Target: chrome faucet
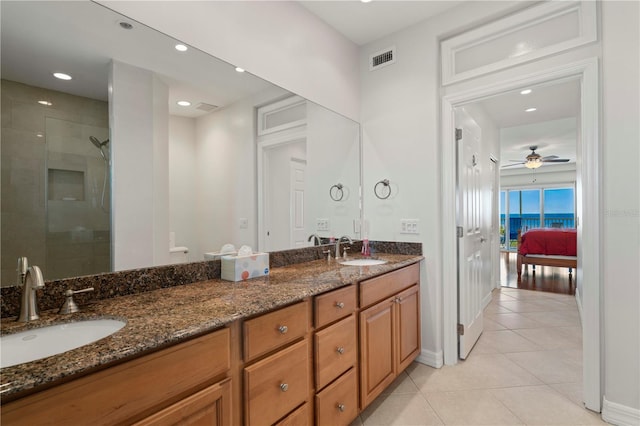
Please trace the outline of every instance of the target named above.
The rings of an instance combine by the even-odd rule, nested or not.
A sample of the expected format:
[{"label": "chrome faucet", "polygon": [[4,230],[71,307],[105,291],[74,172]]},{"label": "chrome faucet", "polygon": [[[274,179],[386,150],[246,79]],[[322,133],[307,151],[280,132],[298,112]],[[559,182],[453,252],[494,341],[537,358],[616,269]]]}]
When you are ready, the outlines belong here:
[{"label": "chrome faucet", "polygon": [[[39,312],[37,302],[36,290],[41,289],[45,287],[42,272],[38,266],[32,266],[27,269],[22,284],[23,291],[20,312],[17,321],[22,322],[27,322],[39,319]],[[21,258],[19,261],[19,274],[20,272],[20,267],[26,262],[26,258]]]},{"label": "chrome faucet", "polygon": [[[344,239],[346,239],[349,244],[352,245],[353,243],[350,237],[345,235],[336,240],[335,251],[335,257],[337,260],[340,256],[340,242]],[[344,254],[343,252],[343,257],[346,257],[346,248]]]},{"label": "chrome faucet", "polygon": [[321,244],[321,238],[316,234],[311,234],[308,238],[308,242],[310,242],[313,238],[314,242],[314,246],[322,245]]}]

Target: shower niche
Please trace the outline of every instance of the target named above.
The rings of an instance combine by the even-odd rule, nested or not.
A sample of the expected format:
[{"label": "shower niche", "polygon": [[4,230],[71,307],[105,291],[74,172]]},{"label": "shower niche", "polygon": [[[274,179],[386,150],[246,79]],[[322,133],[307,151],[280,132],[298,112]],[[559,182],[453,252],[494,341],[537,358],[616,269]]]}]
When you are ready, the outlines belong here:
[{"label": "shower niche", "polygon": [[85,201],[85,175],[84,171],[72,170],[56,169],[48,168],[48,201]]}]

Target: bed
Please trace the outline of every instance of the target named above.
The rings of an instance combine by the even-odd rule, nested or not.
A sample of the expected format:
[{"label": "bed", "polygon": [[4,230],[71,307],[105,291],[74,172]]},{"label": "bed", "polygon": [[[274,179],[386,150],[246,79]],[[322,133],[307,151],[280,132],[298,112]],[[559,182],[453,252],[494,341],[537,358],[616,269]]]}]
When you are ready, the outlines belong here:
[{"label": "bed", "polygon": [[538,265],[542,266],[563,267],[569,268],[569,276],[571,279],[572,270],[577,267],[577,238],[576,229],[548,228],[535,228],[522,233],[518,230],[517,241],[517,270],[518,280],[521,279],[523,264],[526,270],[528,265]]}]

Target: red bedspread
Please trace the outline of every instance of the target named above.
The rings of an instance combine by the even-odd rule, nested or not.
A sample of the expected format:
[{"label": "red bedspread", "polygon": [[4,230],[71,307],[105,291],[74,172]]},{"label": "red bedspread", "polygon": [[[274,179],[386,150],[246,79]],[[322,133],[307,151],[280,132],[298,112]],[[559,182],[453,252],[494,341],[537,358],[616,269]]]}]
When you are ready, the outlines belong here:
[{"label": "red bedspread", "polygon": [[542,255],[552,255],[577,256],[577,240],[576,229],[541,228],[543,229],[531,229],[522,234],[518,252],[523,255],[531,254]]}]

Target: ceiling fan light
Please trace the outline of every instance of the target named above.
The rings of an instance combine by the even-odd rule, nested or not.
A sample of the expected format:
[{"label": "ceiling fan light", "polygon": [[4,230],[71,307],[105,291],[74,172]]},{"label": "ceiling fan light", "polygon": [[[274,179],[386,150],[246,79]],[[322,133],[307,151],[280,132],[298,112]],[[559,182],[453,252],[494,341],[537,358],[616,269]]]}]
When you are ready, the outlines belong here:
[{"label": "ceiling fan light", "polygon": [[526,161],[524,165],[525,165],[526,168],[532,169],[536,169],[540,167],[541,167],[542,163],[541,159],[539,158],[535,159],[531,159]]}]

